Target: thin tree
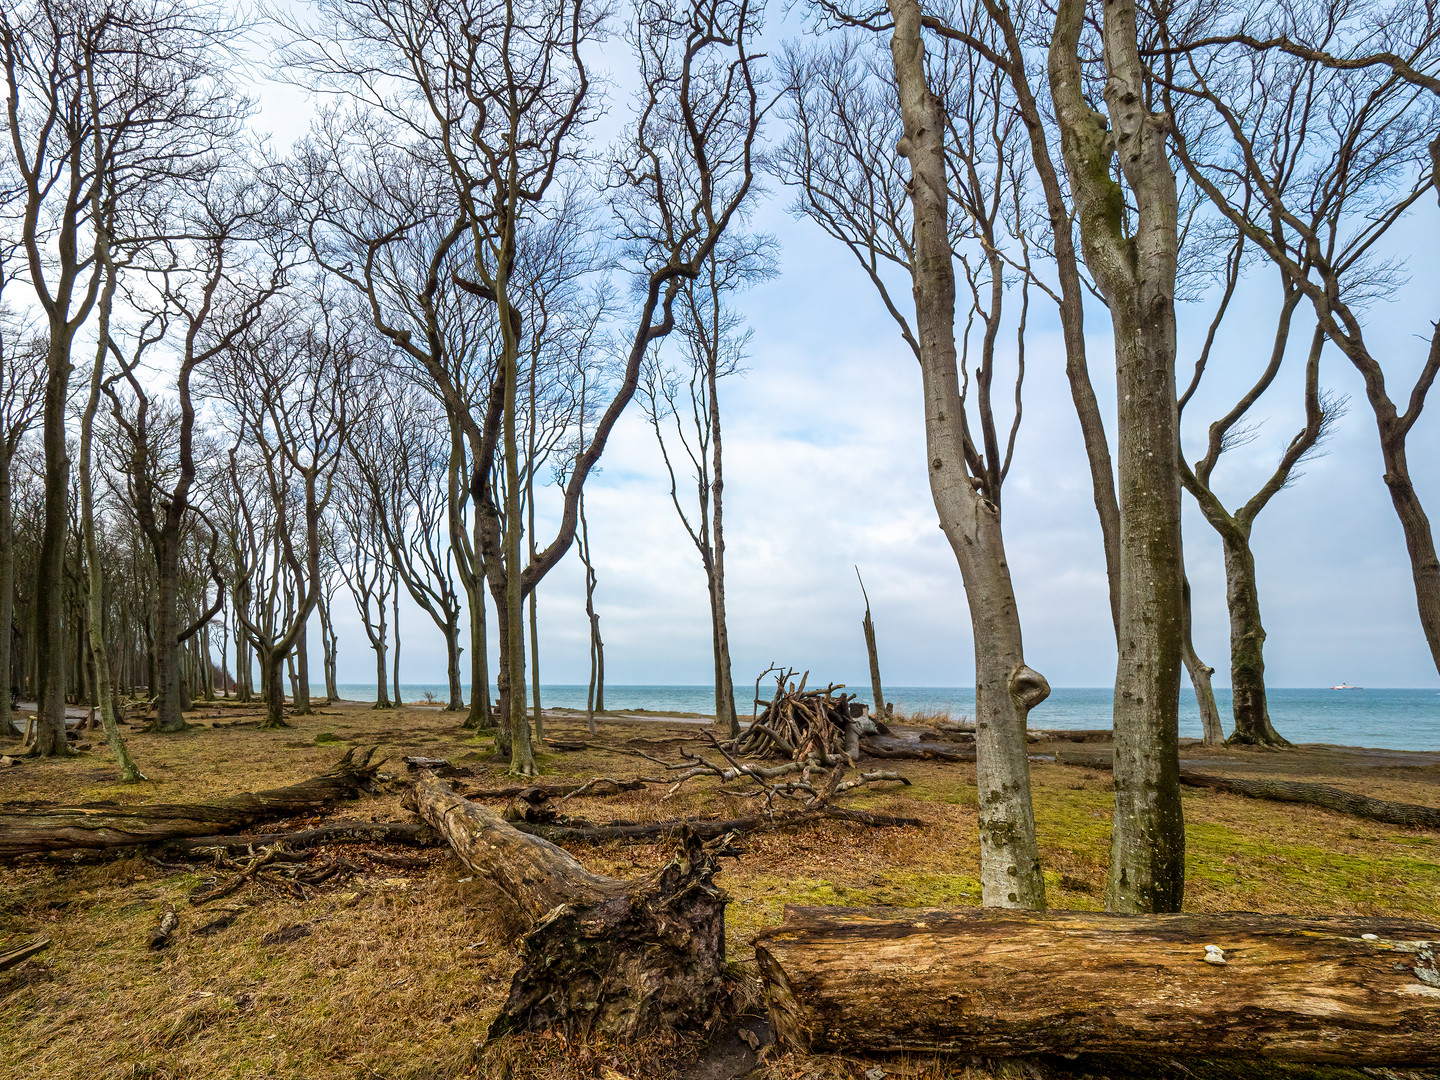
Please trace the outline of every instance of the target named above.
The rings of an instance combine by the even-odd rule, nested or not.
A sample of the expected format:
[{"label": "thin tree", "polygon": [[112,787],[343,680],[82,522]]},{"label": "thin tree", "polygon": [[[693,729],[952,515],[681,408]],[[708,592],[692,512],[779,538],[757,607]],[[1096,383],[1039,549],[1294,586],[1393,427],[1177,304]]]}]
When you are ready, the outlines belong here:
[{"label": "thin tree", "polygon": [[[671,502],[699,555],[706,578],[711,620],[716,722],[732,738],[739,735],[726,612],[723,449],[719,381],[740,371],[751,335],[742,316],[727,305],[730,296],[775,273],[774,242],[770,237],[732,234],[708,257],[699,275],[682,283],[679,301],[678,364],[666,365],[661,357],[655,356],[645,372],[640,401],[657,439],[670,481]],[[694,511],[680,497],[674,459],[683,451],[694,487]],[[673,456],[664,432],[671,426],[679,449]]]}]

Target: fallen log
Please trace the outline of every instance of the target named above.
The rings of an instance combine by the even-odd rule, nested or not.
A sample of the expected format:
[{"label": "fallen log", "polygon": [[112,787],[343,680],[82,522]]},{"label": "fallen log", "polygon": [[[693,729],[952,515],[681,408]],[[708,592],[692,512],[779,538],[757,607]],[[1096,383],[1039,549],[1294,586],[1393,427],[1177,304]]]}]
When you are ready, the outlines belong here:
[{"label": "fallen log", "polygon": [[0,953],[0,972],[20,964],[50,947],[51,938],[41,938],[22,946]]},{"label": "fallen log", "polygon": [[234,831],[263,821],[312,812],[374,788],[374,774],[380,762],[374,761],[375,747],[358,752],[352,748],[331,771],[294,785],[222,798],[209,803],[130,805],[100,802],[71,807],[32,803],[0,804],[0,860],[18,856],[81,849],[99,850],[124,848],[190,836],[204,836]]},{"label": "fallen log", "polygon": [[565,841],[595,843],[615,841],[644,842],[679,836],[688,831],[702,840],[712,840],[734,833],[746,833],[794,826],[821,820],[841,820],[873,827],[920,826],[924,824],[920,819],[867,812],[832,806],[818,808],[749,816],[728,820],[673,820],[655,823],[618,822],[602,825],[583,822],[544,823],[510,822],[520,831],[558,843]]},{"label": "fallen log", "polygon": [[165,856],[242,852],[269,845],[280,844],[288,851],[300,851],[326,843],[355,842],[423,847],[444,845],[444,840],[428,825],[423,823],[346,821],[342,820],[303,830],[189,837],[173,840],[160,845],[155,853]]},{"label": "fallen log", "polygon": [[1419,1065],[1440,1063],[1440,927],[1398,920],[1350,918],[1315,919],[1243,914],[1131,916],[1084,912],[1035,913],[993,909],[917,910],[786,907],[784,925],[758,935],[756,953],[772,1023],[782,1044],[800,1050],[949,1051],[991,1056],[1039,1053],[1152,1053],[1363,1065]]},{"label": "fallen log", "polygon": [[977,759],[974,745],[966,746],[938,743],[929,743],[892,736],[875,736],[861,739],[859,745],[862,754],[883,759],[936,760],[958,762],[973,762]]},{"label": "fallen log", "polygon": [[1321,784],[1267,779],[1247,779],[1218,776],[1182,770],[1179,778],[1183,785],[1242,795],[1254,798],[1313,805],[1351,816],[1398,825],[1440,829],[1440,808],[1382,800]]},{"label": "fallen log", "polygon": [[674,1028],[705,1026],[715,1017],[725,995],[724,893],[712,883],[718,857],[725,853],[725,839],[705,843],[694,833],[683,836],[681,850],[664,866],[636,880],[626,881],[593,874],[564,850],[538,836],[522,833],[491,810],[466,800],[433,775],[423,775],[412,790],[416,811],[444,835],[467,868],[487,879],[514,902],[530,928],[520,941],[521,967],[513,979],[508,1000],[489,1030],[492,1038],[510,1032],[558,1027],[568,1033],[602,1033],[626,1037]]}]

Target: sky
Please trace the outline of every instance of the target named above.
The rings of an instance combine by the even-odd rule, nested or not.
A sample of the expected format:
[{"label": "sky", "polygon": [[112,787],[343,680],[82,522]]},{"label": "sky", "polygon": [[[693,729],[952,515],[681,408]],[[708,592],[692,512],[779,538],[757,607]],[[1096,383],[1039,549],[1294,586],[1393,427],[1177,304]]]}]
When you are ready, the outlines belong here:
[{"label": "sky", "polygon": [[[964,588],[929,495],[919,368],[853,257],[811,223],[791,216],[789,192],[772,189],[757,208],[755,225],[780,240],[780,274],[737,300],[754,333],[745,371],[721,382],[726,479],[727,585],[734,678],[742,686],[772,662],[812,672],[812,680],[868,685],[857,564],[868,589],[887,686],[967,686],[973,681],[973,647]],[[1324,449],[1257,519],[1253,540],[1265,626],[1267,681],[1272,686],[1440,687],[1420,626],[1402,534],[1384,485],[1375,424],[1357,373],[1330,347],[1322,359],[1321,384],[1352,399]],[[1005,493],[1005,539],[1024,629],[1026,660],[1056,687],[1112,685],[1115,657],[1100,538],[1084,450],[1064,374],[1064,354],[1055,310],[1037,297],[1030,312],[1023,422]],[[697,553],[676,516],[653,433],[634,403],[614,433],[586,493],[609,684],[710,684],[712,667],[706,584]],[[1187,460],[1201,456],[1207,426],[1248,386],[1269,355],[1275,277],[1254,270],[1243,282],[1206,377],[1181,426]],[[1392,397],[1403,402],[1427,345],[1440,253],[1426,245],[1405,252],[1409,283],[1368,311],[1367,334],[1386,362]],[[1254,492],[1303,423],[1301,376],[1309,324],[1292,334],[1295,354],[1251,415],[1261,422],[1251,442],[1224,456],[1216,486],[1231,508]],[[584,683],[589,675],[582,569],[573,553],[546,577],[539,590],[541,672],[545,684]],[[1228,640],[1221,545],[1187,494],[1183,532],[1198,654],[1228,686]],[[401,618],[404,683],[444,682],[444,642],[424,612],[408,606]],[[1410,435],[1409,458],[1416,487],[1431,514],[1440,514],[1440,404],[1434,404]],[[283,144],[302,133],[310,104],[293,88],[263,82],[257,124]],[[342,590],[336,599],[340,683],[373,683],[374,657]],[[1090,367],[1114,443],[1114,365],[1107,313],[1097,305],[1086,313]],[[1209,298],[1181,306],[1177,367],[1186,380],[1210,316]],[[1398,236],[1438,235],[1433,203],[1417,212]],[[542,506],[541,539],[554,532]]]}]

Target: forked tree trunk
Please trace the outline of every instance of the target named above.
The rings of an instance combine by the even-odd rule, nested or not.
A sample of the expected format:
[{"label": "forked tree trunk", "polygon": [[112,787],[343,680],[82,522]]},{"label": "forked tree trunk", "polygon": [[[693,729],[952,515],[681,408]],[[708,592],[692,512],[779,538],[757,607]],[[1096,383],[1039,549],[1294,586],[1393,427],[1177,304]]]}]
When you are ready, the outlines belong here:
[{"label": "forked tree trunk", "polygon": [[508,1000],[489,1030],[492,1037],[514,1031],[558,1029],[567,1034],[602,1034],[623,1038],[709,1024],[718,1014],[727,990],[724,926],[725,893],[712,883],[721,842],[706,845],[689,836],[676,856],[664,866],[632,882],[591,874],[569,853],[543,839],[517,831],[494,812],[460,796],[433,775],[426,774],[416,783],[413,796],[418,814],[442,834],[471,872],[490,881],[517,906],[528,928],[520,944],[521,967],[513,979]]},{"label": "forked tree trunk", "polygon": [[1234,727],[1229,742],[1252,745],[1282,746],[1290,744],[1275,731],[1269,719],[1265,684],[1263,647],[1266,636],[1261,619],[1254,559],[1247,533],[1234,527],[1221,532],[1227,583],[1227,604],[1229,613]]},{"label": "forked tree trunk", "polygon": [[787,907],[784,926],[761,933],[755,946],[772,1022],[782,1045],[806,1051],[947,1051],[988,1056],[1040,1053],[1134,1054],[1385,1066],[1435,1064],[1440,1037],[1440,927],[1393,919],[1292,917],[1249,914],[1126,916],[1086,912],[1027,913],[974,910],[947,911]]},{"label": "forked tree trunk", "polygon": [[941,524],[959,563],[970,609],[976,665],[976,740],[983,903],[988,906],[1044,908],[1045,892],[1036,843],[1027,753],[1026,721],[1029,711],[1049,694],[1048,683],[1024,663],[1019,616],[1005,555],[998,507],[978,494],[965,464],[963,420],[954,329],[955,281],[948,227],[948,195],[944,137],[947,126],[939,103],[928,86],[918,0],[889,0],[895,27],[891,50],[905,134],[899,149],[912,166],[909,188],[914,217],[913,286],[924,397],[930,486]]}]

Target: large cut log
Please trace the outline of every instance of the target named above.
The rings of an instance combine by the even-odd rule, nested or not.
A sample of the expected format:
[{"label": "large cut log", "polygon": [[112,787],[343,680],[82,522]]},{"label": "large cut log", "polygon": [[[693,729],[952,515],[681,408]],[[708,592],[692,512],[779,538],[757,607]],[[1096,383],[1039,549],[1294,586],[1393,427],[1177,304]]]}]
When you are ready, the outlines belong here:
[{"label": "large cut log", "polygon": [[1440,927],[1391,919],[1301,918],[1244,914],[1131,916],[1083,912],[1034,913],[995,909],[917,910],[786,907],[784,924],[757,937],[756,951],[772,1023],[781,1042],[797,1050],[952,1051],[991,1056],[1055,1052],[1259,1057],[1299,1062],[1399,1065],[1440,1063]]},{"label": "large cut log", "polygon": [[373,761],[375,747],[357,752],[353,749],[329,772],[286,787],[236,795],[204,803],[123,805],[109,802],[89,803],[72,807],[32,803],[8,803],[0,806],[0,860],[17,856],[81,849],[97,850],[121,849],[183,837],[206,836],[234,831],[264,821],[313,812],[374,787],[374,773],[381,761]]},{"label": "large cut log", "polygon": [[1316,783],[1263,779],[1247,779],[1218,776],[1183,770],[1179,776],[1182,784],[1261,799],[1314,805],[1340,813],[1390,824],[1440,829],[1440,808],[1382,800]]},{"label": "large cut log", "polygon": [[569,1033],[607,1033],[625,1038],[671,1028],[704,1026],[714,1018],[726,993],[724,926],[726,895],[711,882],[725,838],[707,843],[692,833],[682,838],[679,852],[666,865],[632,882],[590,873],[573,856],[543,838],[520,832],[492,810],[468,801],[435,776],[425,774],[416,783],[412,796],[419,816],[444,835],[467,868],[490,881],[515,903],[529,928],[520,943],[521,968],[514,977],[507,1002],[490,1029],[491,1037],[515,1031],[559,1028]]}]

